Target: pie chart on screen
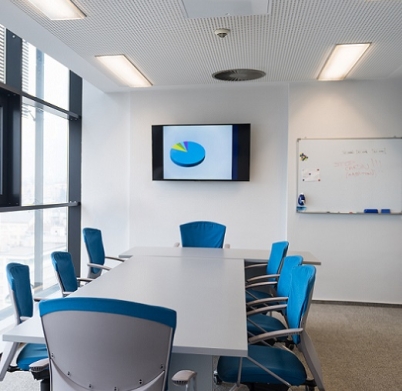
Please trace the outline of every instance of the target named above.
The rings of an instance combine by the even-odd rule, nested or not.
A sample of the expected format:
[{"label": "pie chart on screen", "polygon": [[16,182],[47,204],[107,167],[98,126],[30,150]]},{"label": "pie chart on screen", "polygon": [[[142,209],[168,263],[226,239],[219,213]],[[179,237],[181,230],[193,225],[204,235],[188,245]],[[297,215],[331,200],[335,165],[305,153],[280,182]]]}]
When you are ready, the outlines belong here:
[{"label": "pie chart on screen", "polygon": [[204,161],[205,157],[205,151],[204,147],[200,144],[195,142],[189,141],[185,141],[174,144],[171,148],[170,153],[170,157],[173,163],[181,167],[192,167],[196,166],[200,164]]}]

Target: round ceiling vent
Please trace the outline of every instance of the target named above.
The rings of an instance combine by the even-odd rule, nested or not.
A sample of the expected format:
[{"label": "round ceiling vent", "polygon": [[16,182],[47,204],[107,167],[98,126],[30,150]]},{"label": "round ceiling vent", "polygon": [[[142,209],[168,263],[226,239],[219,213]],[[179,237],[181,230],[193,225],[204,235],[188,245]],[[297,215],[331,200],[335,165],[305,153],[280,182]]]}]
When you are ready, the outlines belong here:
[{"label": "round ceiling vent", "polygon": [[212,75],[216,79],[226,81],[248,81],[258,79],[263,77],[267,74],[264,72],[259,70],[249,69],[235,69],[231,70],[221,71]]}]

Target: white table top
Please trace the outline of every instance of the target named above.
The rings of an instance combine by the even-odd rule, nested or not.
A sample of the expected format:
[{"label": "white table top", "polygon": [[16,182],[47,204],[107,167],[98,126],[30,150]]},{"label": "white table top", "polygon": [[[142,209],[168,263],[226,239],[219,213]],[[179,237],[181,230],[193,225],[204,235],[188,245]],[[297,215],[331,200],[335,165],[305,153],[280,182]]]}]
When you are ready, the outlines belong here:
[{"label": "white table top", "polygon": [[[244,286],[244,263],[242,259],[197,257],[153,256],[134,256],[127,262],[120,264],[94,281],[80,289],[71,296],[100,297],[114,298],[168,307],[176,310],[178,319],[172,352],[177,353],[242,356],[247,356],[247,341]],[[8,341],[43,343],[44,339],[39,317],[36,316],[16,327],[3,335],[3,340]]]},{"label": "white table top", "polygon": [[[175,247],[139,247],[133,247],[118,256],[122,258],[129,258],[133,256],[153,256],[176,257],[190,257],[211,258],[240,259],[252,262],[266,262],[269,258],[270,254],[270,250],[248,249],[240,249],[232,248],[228,249],[214,248]],[[313,255],[309,252],[305,251],[288,251],[288,255],[299,255],[303,256],[304,262],[306,264],[321,265],[321,262]]]}]

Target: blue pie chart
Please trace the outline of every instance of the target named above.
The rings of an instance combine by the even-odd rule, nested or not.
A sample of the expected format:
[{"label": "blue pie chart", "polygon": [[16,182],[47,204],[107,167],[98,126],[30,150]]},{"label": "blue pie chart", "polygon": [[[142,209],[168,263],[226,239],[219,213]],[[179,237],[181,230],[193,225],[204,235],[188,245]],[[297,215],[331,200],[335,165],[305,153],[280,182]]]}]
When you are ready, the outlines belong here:
[{"label": "blue pie chart", "polygon": [[174,144],[171,148],[170,153],[170,157],[173,163],[181,167],[192,167],[196,166],[200,164],[204,161],[205,157],[205,151],[204,147],[200,144],[195,142],[189,141],[185,141]]}]

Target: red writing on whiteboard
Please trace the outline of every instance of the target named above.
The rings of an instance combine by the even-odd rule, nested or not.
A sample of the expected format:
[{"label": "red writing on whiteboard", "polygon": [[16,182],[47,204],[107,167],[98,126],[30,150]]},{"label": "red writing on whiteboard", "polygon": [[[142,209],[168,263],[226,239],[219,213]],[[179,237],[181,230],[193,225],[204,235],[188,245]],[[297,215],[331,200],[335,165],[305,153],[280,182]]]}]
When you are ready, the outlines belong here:
[{"label": "red writing on whiteboard", "polygon": [[376,176],[381,166],[381,160],[372,158],[366,161],[361,162],[354,160],[339,161],[334,163],[334,167],[344,170],[345,176],[348,177],[357,177],[372,176]]}]

